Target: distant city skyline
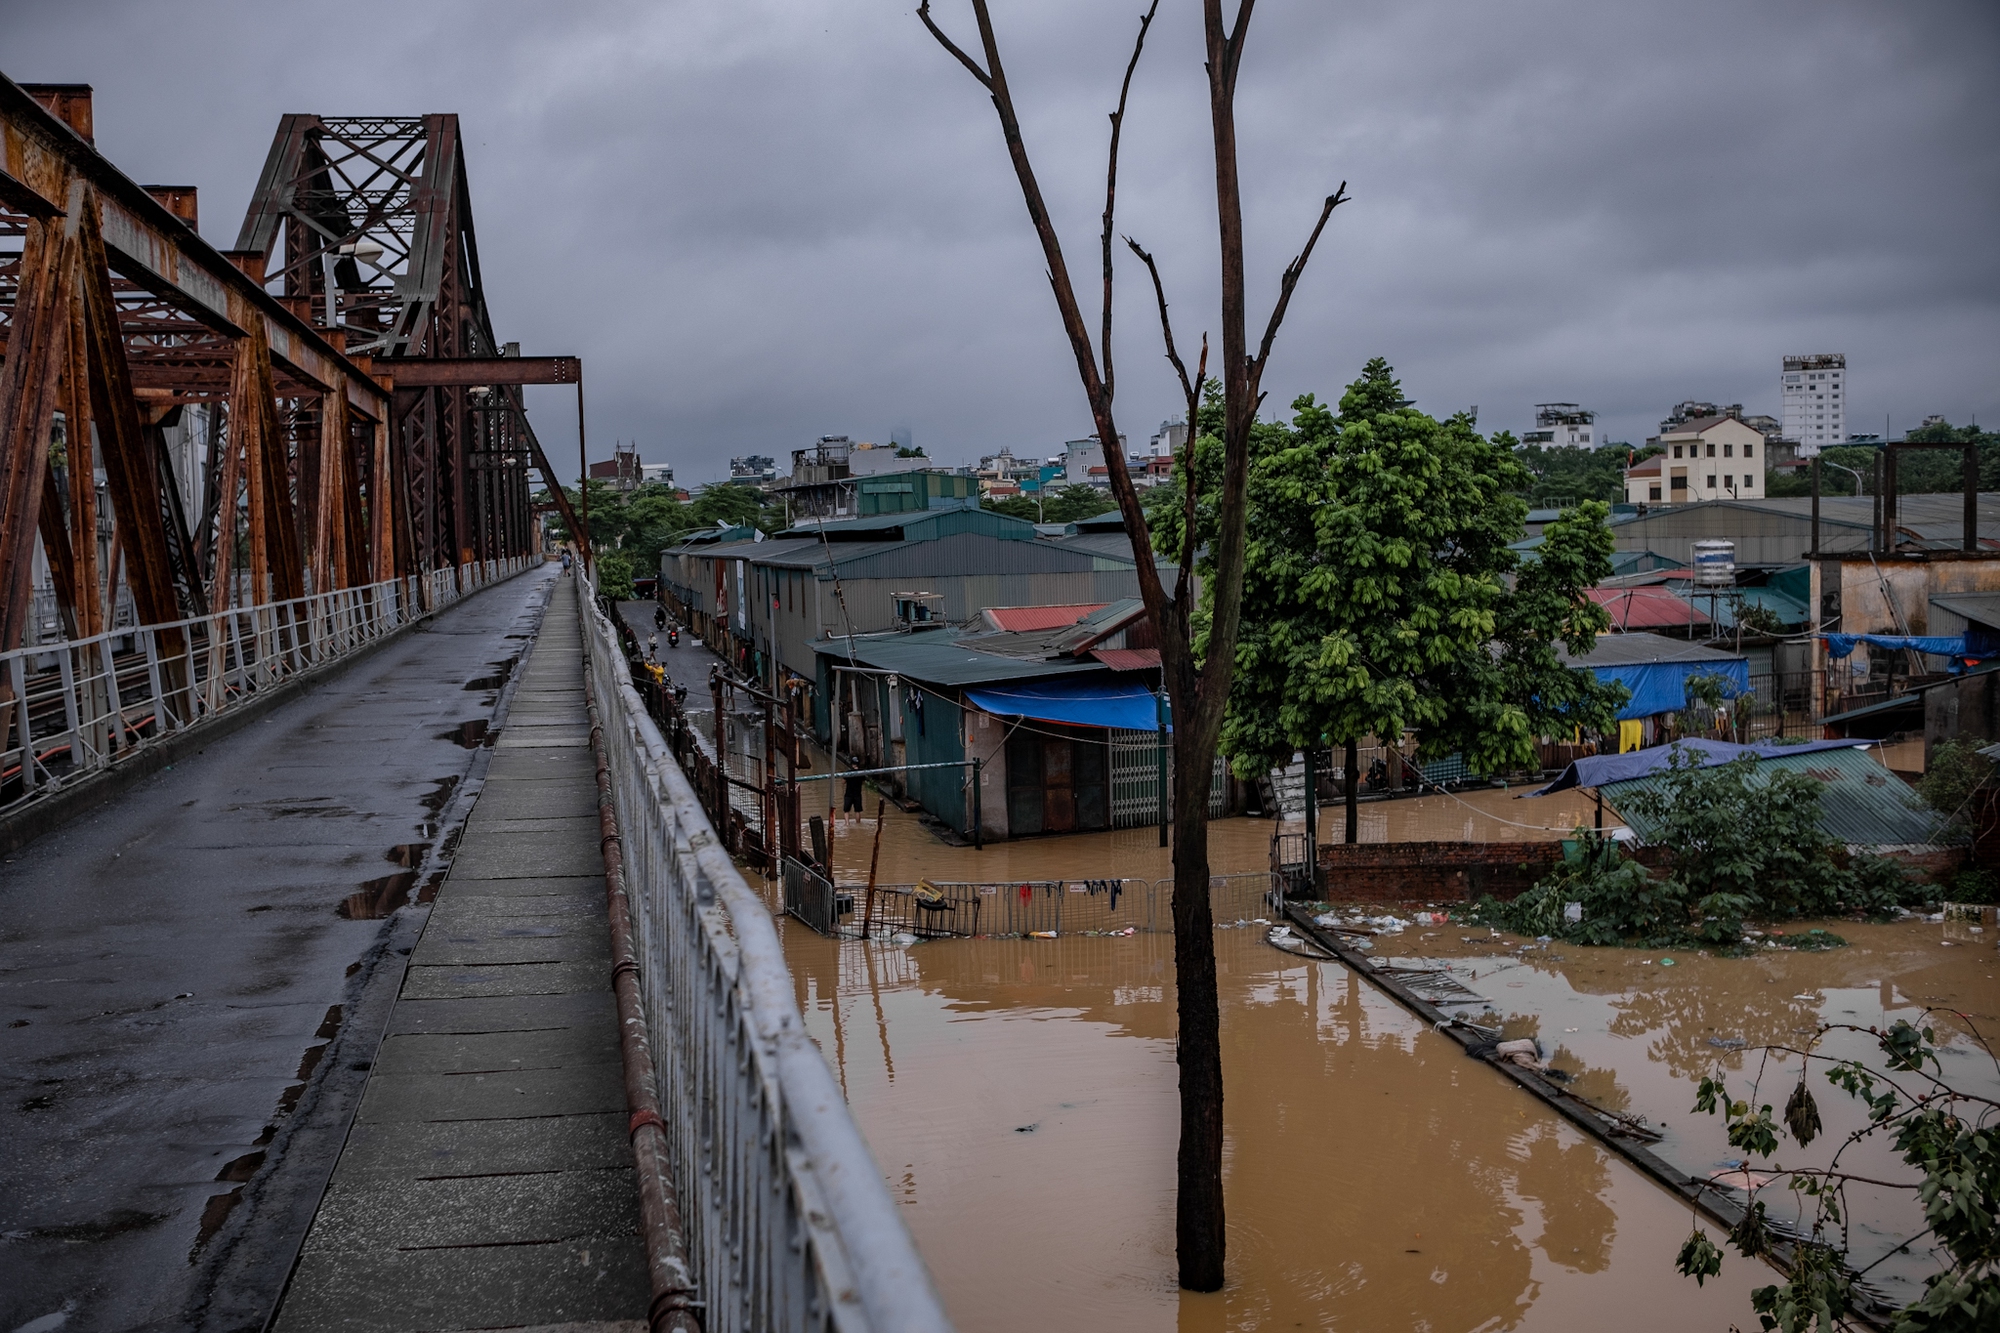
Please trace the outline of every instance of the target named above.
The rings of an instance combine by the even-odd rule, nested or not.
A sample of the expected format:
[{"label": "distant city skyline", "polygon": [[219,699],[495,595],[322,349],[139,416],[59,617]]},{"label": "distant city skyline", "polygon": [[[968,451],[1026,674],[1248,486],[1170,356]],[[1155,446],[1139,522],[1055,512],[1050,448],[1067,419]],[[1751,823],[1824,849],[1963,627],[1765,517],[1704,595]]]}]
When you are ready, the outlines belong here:
[{"label": "distant city skyline", "polygon": [[[1438,415],[1480,403],[1482,429],[1531,429],[1537,402],[1573,400],[1596,413],[1597,436],[1642,441],[1675,401],[1711,398],[1777,416],[1780,357],[1836,348],[1857,366],[1847,428],[1913,427],[1927,414],[2000,421],[2000,257],[1985,234],[2000,207],[1998,10],[1983,0],[1887,7],[1854,0],[1691,1],[1671,6],[1365,0],[1262,8],[1243,63],[1240,111],[1253,336],[1323,197],[1344,179],[1349,189],[1296,293],[1266,379],[1271,410],[1308,391],[1334,400],[1371,355],[1387,357],[1418,404]],[[458,113],[495,331],[525,351],[584,359],[594,459],[622,437],[690,483],[725,475],[731,455],[785,454],[828,431],[885,441],[905,427],[934,460],[968,462],[1005,445],[1047,453],[1091,427],[990,103],[903,6],[859,6],[827,0],[690,0],[645,8],[596,0],[493,19],[468,0],[348,4],[343,29],[399,34],[361,59],[299,60],[330,37],[314,12],[213,0],[193,24],[177,6],[78,0],[10,10],[4,72],[18,80],[92,83],[98,146],[134,178],[198,185],[203,235],[231,246],[281,114]],[[1119,226],[1158,256],[1184,353],[1219,330],[1198,7],[1164,5],[1133,86],[1119,179]],[[1134,25],[1126,6],[1011,0],[994,12],[1041,180],[1075,275],[1095,274],[1105,126]],[[1120,253],[1117,316],[1120,427],[1140,446],[1181,407],[1144,268]],[[576,459],[574,411],[555,387],[527,395],[552,458]],[[231,78],[162,78],[160,71],[225,68]]]}]

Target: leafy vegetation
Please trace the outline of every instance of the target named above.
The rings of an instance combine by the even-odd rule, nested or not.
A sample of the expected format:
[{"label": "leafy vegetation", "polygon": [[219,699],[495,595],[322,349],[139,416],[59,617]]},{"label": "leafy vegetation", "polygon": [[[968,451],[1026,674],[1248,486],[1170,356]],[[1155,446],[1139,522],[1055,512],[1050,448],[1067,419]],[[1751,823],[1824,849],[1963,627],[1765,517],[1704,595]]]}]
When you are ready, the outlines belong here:
[{"label": "leafy vegetation", "polygon": [[[1923,892],[1892,859],[1862,855],[1843,867],[1835,857],[1840,845],[1820,827],[1822,782],[1794,769],[1760,773],[1754,756],[1710,768],[1676,746],[1657,788],[1639,790],[1622,801],[1627,812],[1652,824],[1672,857],[1668,873],[1656,877],[1595,833],[1579,829],[1561,867],[1509,905],[1488,900],[1481,908],[1487,919],[1515,930],[1589,944],[1633,943],[1651,947],[1696,944],[1729,947],[1742,942],[1746,920],[1785,920],[1854,911],[1877,914],[1921,899]],[[1572,921],[1564,908],[1580,903],[1581,917]]]},{"label": "leafy vegetation", "polygon": [[1992,742],[1974,737],[1960,737],[1936,746],[1917,789],[1924,801],[1943,816],[1955,831],[1969,831],[1973,818],[1977,791],[2000,780],[1994,763],[1977,752]]},{"label": "leafy vegetation", "polygon": [[1589,500],[1612,504],[1625,502],[1624,472],[1628,466],[1661,453],[1659,445],[1634,449],[1625,443],[1610,443],[1594,449],[1518,444],[1509,431],[1493,436],[1494,446],[1508,452],[1525,471],[1528,479],[1521,490],[1534,508],[1569,507]]},{"label": "leafy vegetation", "polygon": [[[1957,452],[1941,450],[1899,454],[1897,488],[1900,494],[1957,493],[1963,489],[1962,458]],[[1822,450],[1821,490],[1826,495],[1873,494],[1872,471],[1880,454],[1879,448],[1867,445],[1843,445]],[[1975,444],[1979,450],[1980,490],[2000,489],[2000,434],[1973,426],[1955,427],[1944,421],[1908,431],[1905,438],[1913,442]],[[1790,476],[1774,473],[1767,479],[1767,494],[1774,496],[1807,495],[1811,491],[1810,468],[1801,468]],[[1854,473],[1859,472],[1863,481],[1858,486]]]},{"label": "leafy vegetation", "polygon": [[[1730,1144],[1757,1158],[1770,1159],[1787,1138],[1803,1150],[1823,1133],[1820,1112],[1810,1085],[1813,1073],[1868,1108],[1867,1125],[1847,1137],[1825,1166],[1793,1167],[1767,1162],[1760,1170],[1783,1177],[1809,1224],[1799,1235],[1775,1235],[1759,1200],[1727,1236],[1727,1243],[1746,1259],[1768,1254],[1789,1242],[1788,1280],[1756,1289],[1751,1298],[1763,1329],[1791,1333],[1850,1327],[1856,1292],[1847,1254],[1848,1185],[1861,1181],[1842,1161],[1860,1145],[1884,1141],[1918,1174],[1912,1183],[1930,1236],[1948,1256],[1948,1264],[1927,1279],[1924,1294],[1894,1313],[1888,1324],[1893,1333],[1970,1333],[2000,1327],[2000,1129],[1994,1124],[2000,1103],[1958,1089],[1947,1079],[1928,1010],[1922,1027],[1900,1020],[1885,1031],[1869,1029],[1887,1069],[1819,1055],[1816,1048],[1829,1032],[1864,1032],[1851,1024],[1824,1025],[1805,1048],[1766,1046],[1765,1054],[1801,1057],[1799,1078],[1780,1115],[1760,1099],[1762,1069],[1743,1098],[1732,1098],[1720,1068],[1699,1082],[1694,1112],[1722,1116]],[[1700,1283],[1722,1271],[1723,1251],[1698,1222],[1678,1253],[1677,1268]]]},{"label": "leafy vegetation", "polygon": [[[1583,504],[1546,528],[1539,559],[1523,566],[1508,545],[1524,532],[1526,472],[1509,454],[1477,434],[1464,413],[1440,422],[1411,405],[1386,362],[1376,357],[1342,395],[1337,412],[1309,394],[1294,401],[1291,422],[1258,422],[1251,431],[1244,608],[1221,747],[1243,776],[1286,761],[1297,747],[1416,733],[1426,756],[1460,752],[1476,771],[1494,771],[1530,763],[1535,739],[1554,730],[1608,729],[1626,694],[1562,664],[1553,644],[1585,652],[1609,620],[1581,591],[1610,574],[1611,539],[1602,503]],[[1212,431],[1212,392],[1195,449],[1195,544],[1207,548],[1219,520],[1221,448]],[[1156,550],[1178,556],[1186,527],[1185,468],[1146,497]]]},{"label": "leafy vegetation", "polygon": [[1078,484],[1050,490],[1039,502],[1033,495],[1025,494],[995,500],[990,498],[981,501],[984,508],[1033,522],[1058,523],[1077,522],[1116,510],[1117,502],[1109,493],[1088,485]]},{"label": "leafy vegetation", "polygon": [[[618,553],[625,564],[627,579],[657,575],[660,553],[690,533],[722,525],[752,527],[768,532],[781,531],[785,521],[783,506],[766,504],[761,492],[750,486],[716,485],[707,487],[689,502],[680,501],[675,491],[663,485],[648,485],[623,493],[602,480],[588,482],[589,511],[587,520],[595,553]],[[558,541],[570,541],[572,536],[558,514],[551,527]],[[581,498],[575,488],[565,488],[572,508],[580,506]],[[536,494],[536,503],[548,503],[547,491]]]}]

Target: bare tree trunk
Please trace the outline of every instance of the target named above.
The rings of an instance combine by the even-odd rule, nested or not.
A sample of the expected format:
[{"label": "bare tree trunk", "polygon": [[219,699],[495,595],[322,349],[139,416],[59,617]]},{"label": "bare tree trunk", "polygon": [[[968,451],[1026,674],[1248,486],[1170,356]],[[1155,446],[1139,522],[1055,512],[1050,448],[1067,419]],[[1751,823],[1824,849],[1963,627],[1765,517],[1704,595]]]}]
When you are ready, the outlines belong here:
[{"label": "bare tree trunk", "polygon": [[[1143,509],[1127,468],[1113,413],[1112,296],[1117,153],[1127,95],[1158,0],[1144,14],[1111,124],[1102,233],[1102,319],[1096,346],[1080,308],[1060,244],[1025,147],[986,0],[970,0],[984,61],[973,58],[936,25],[924,0],[917,13],[932,34],[990,93],[1032,223],[1043,246],[1048,275],[1106,460],[1108,475],[1135,555],[1137,580],[1162,654],[1162,675],[1174,712],[1173,860],[1181,1109],[1176,1230],[1180,1286],[1200,1292],[1224,1285],[1225,1219],[1222,1182],[1223,1096],[1207,831],[1208,788],[1226,708],[1241,608],[1249,438],[1260,398],[1261,376],[1297,280],[1342,191],[1328,197],[1307,245],[1287,268],[1258,353],[1248,355],[1241,212],[1233,113],[1235,79],[1253,0],[1240,0],[1233,31],[1223,30],[1220,0],[1204,0],[1222,266],[1224,465],[1218,529],[1208,544],[1214,574],[1209,582],[1211,621],[1205,659],[1198,660],[1193,649],[1189,572],[1196,547],[1190,522],[1173,598],[1162,586]],[[1169,358],[1180,376],[1190,415],[1183,481],[1192,495],[1200,388],[1208,354],[1204,336],[1201,370],[1191,379],[1175,349],[1163,286],[1151,256],[1127,238],[1153,275]]]}]

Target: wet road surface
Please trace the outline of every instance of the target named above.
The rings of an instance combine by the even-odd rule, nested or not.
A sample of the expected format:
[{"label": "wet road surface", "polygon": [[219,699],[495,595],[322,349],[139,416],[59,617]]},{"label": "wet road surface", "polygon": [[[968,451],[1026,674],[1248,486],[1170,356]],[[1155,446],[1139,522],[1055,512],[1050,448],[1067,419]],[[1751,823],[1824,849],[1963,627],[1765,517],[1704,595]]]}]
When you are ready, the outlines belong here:
[{"label": "wet road surface", "polygon": [[391,914],[437,876],[487,754],[480,744],[508,673],[535,624],[551,573],[538,570],[477,595],[274,713],[138,787],[117,802],[44,837],[0,863],[0,1329],[117,1329],[260,1326],[290,1263],[373,1055],[382,1019],[422,913]]}]

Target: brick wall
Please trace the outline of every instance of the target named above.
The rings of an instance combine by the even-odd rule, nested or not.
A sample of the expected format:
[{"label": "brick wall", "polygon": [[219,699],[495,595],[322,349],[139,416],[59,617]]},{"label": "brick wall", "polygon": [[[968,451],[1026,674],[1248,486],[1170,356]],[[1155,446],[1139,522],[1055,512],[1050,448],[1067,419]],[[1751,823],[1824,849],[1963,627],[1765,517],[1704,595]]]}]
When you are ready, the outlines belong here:
[{"label": "brick wall", "polygon": [[1561,857],[1561,843],[1550,841],[1513,843],[1451,842],[1332,844],[1319,846],[1319,877],[1322,896],[1331,901],[1437,902],[1442,901],[1472,901],[1487,893],[1509,900],[1534,885]]}]

